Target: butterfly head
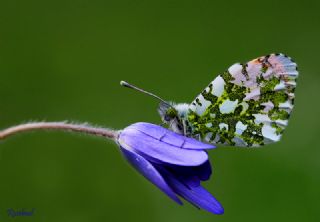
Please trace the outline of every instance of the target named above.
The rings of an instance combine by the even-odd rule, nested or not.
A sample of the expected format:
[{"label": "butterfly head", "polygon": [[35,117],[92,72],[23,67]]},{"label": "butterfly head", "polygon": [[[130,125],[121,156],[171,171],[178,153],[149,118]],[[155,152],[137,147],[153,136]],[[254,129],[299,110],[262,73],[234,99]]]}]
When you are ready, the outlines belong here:
[{"label": "butterfly head", "polygon": [[170,124],[171,121],[178,117],[178,113],[177,111],[172,104],[168,103],[160,102],[158,110],[160,116],[163,122],[167,124]]},{"label": "butterfly head", "polygon": [[169,126],[169,128],[175,132],[182,134],[186,133],[184,127],[185,129],[186,120],[184,125],[184,121],[186,118],[189,109],[189,105],[187,104],[182,104],[164,103],[160,102],[159,106],[158,111],[163,122]]}]

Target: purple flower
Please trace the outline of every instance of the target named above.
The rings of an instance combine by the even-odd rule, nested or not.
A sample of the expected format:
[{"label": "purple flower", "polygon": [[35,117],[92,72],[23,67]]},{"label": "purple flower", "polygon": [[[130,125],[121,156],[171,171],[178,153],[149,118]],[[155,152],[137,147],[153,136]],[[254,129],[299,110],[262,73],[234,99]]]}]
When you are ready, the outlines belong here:
[{"label": "purple flower", "polygon": [[134,168],[177,203],[182,204],[178,196],[180,196],[198,208],[203,209],[216,214],[223,214],[224,210],[222,206],[207,190],[202,187],[200,182],[208,180],[212,172],[206,149],[211,149],[216,148],[212,145],[206,144],[173,132],[160,126],[148,123],[141,122],[128,126],[119,133],[118,142],[125,157]]}]

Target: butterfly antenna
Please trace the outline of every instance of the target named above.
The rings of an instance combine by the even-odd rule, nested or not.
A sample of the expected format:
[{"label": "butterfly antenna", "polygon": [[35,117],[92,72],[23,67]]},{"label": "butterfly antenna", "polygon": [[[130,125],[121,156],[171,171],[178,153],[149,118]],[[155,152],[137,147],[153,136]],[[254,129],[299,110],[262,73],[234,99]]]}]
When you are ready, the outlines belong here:
[{"label": "butterfly antenna", "polygon": [[120,84],[122,86],[136,90],[148,95],[158,99],[159,100],[164,103],[170,106],[170,107],[173,106],[169,104],[169,103],[158,96],[154,94],[144,90],[135,86],[124,81],[121,81]]}]

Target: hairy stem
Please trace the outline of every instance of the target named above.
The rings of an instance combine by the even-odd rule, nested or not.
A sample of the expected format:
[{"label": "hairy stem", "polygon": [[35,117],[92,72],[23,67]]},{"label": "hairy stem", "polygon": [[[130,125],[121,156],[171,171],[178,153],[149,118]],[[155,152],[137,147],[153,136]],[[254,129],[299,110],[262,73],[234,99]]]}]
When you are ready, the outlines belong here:
[{"label": "hairy stem", "polygon": [[89,134],[114,140],[116,140],[118,135],[118,132],[116,131],[104,128],[89,126],[91,125],[81,124],[77,124],[62,122],[32,122],[34,123],[29,123],[17,125],[0,131],[0,140],[2,140],[10,136],[17,134],[17,133],[30,131],[37,130],[58,130],[75,132]]}]

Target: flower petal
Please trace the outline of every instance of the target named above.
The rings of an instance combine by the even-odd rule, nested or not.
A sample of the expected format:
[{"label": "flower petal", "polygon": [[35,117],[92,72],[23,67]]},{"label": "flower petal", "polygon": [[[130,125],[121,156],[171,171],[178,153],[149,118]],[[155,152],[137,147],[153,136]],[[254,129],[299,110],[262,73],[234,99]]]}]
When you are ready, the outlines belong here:
[{"label": "flower petal", "polygon": [[179,177],[182,182],[183,180],[183,182],[190,190],[193,187],[197,187],[201,185],[201,183],[198,177],[196,176],[183,176]]},{"label": "flower petal", "polygon": [[138,171],[146,178],[155,185],[162,191],[166,194],[173,200],[179,204],[182,205],[181,201],[176,195],[163,178],[154,166],[149,162],[141,156],[134,152],[120,147],[121,150],[125,157],[132,166]]},{"label": "flower petal", "polygon": [[192,186],[190,187],[186,186],[184,181],[182,182],[176,178],[173,174],[163,168],[159,168],[160,172],[163,176],[171,188],[179,195],[195,206],[215,214],[223,214],[224,210],[221,204],[205,189],[201,186]]},{"label": "flower petal", "polygon": [[201,165],[197,166],[188,167],[178,166],[169,166],[165,168],[168,170],[178,177],[182,177],[185,182],[186,180],[189,187],[189,185],[194,186],[199,186],[200,184],[200,180],[205,181],[209,179],[212,173],[211,165],[209,160],[206,161],[206,162]]},{"label": "flower petal", "polygon": [[211,144],[209,144],[203,143],[195,139],[187,137],[157,125],[143,122],[139,122],[129,126],[129,128],[134,128],[156,139],[160,140],[169,144],[175,146],[186,149],[200,149],[202,150],[207,149],[211,149],[215,148],[215,146]]},{"label": "flower petal", "polygon": [[144,122],[137,122],[139,123],[135,123],[127,127],[128,128],[133,128],[140,131],[145,133],[146,134],[159,140],[166,134],[167,130],[166,128],[153,124],[148,123]]},{"label": "flower petal", "polygon": [[207,152],[200,150],[183,149],[179,147],[174,146],[159,140],[149,135],[134,128],[129,126],[122,131],[119,136],[118,141],[121,146],[126,149],[133,150],[149,160],[155,162],[159,163],[159,162],[177,165],[186,166],[197,166],[202,164],[207,161],[208,157]]},{"label": "flower petal", "polygon": [[207,161],[203,164],[199,166],[193,167],[196,172],[196,175],[198,175],[199,179],[203,181],[205,181],[209,179],[212,173],[212,168],[209,160]]}]

